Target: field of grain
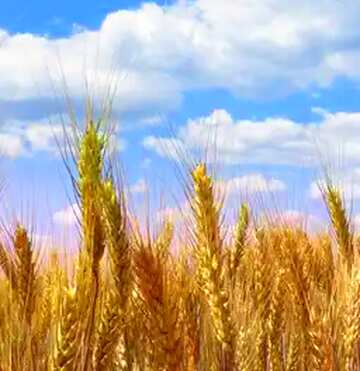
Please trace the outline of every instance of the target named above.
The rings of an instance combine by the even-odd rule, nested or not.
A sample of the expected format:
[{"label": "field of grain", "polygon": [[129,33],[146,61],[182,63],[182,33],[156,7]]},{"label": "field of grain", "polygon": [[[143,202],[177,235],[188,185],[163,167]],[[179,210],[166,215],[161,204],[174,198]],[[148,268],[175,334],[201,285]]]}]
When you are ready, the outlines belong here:
[{"label": "field of grain", "polygon": [[232,236],[225,238],[223,231],[223,210],[214,190],[215,178],[209,174],[206,164],[201,162],[188,169],[188,183],[185,190],[191,209],[193,223],[188,224],[188,236],[179,235],[175,225],[167,219],[155,237],[137,226],[135,215],[130,214],[124,192],[109,163],[107,136],[96,123],[89,121],[84,130],[78,133],[70,148],[77,170],[72,175],[81,215],[80,219],[81,239],[78,255],[69,257],[65,263],[60,252],[49,253],[49,259],[40,259],[29,232],[19,223],[0,246],[0,264],[3,272],[0,283],[0,370],[83,370],[195,371],[246,370],[251,371],[360,370],[360,270],[359,247],[343,202],[341,191],[329,181],[322,191],[332,225],[332,231],[312,235],[299,228],[282,225],[257,225],[252,222],[252,208],[244,202],[238,212],[238,220]]}]

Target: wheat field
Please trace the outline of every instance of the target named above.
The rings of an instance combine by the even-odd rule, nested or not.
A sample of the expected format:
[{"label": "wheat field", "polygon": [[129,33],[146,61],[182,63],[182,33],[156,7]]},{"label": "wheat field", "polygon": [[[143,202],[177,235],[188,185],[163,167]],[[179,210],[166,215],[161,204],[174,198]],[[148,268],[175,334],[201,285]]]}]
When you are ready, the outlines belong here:
[{"label": "wheat field", "polygon": [[101,126],[90,120],[84,130],[78,134],[72,148],[76,169],[73,180],[81,215],[80,219],[81,239],[78,253],[64,262],[58,251],[49,252],[48,259],[40,259],[30,233],[19,223],[0,246],[0,263],[2,270],[0,285],[0,370],[57,370],[196,371],[244,370],[251,371],[360,370],[360,265],[359,248],[340,190],[329,181],[322,191],[332,226],[332,231],[310,234],[301,228],[277,224],[256,226],[252,221],[252,208],[245,202],[239,209],[236,227],[229,239],[224,236],[222,204],[215,195],[215,178],[210,175],[205,162],[198,163],[188,170],[189,182],[185,191],[190,204],[193,223],[188,224],[188,237],[182,239],[172,221],[166,219],[161,230],[154,236],[137,227],[136,217],[129,212],[125,195],[108,161],[108,139]]}]

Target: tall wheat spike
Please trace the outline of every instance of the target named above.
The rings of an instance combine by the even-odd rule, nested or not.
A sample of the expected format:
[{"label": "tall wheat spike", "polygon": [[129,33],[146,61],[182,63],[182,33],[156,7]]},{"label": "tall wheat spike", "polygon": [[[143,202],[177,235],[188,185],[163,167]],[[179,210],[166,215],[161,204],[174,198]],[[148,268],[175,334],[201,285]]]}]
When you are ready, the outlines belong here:
[{"label": "tall wheat spike", "polygon": [[327,184],[325,190],[325,198],[331,221],[334,228],[340,256],[344,259],[350,269],[353,262],[354,256],[353,235],[350,229],[350,223],[347,217],[346,212],[341,195],[338,189],[331,184]]},{"label": "tall wheat spike", "polygon": [[91,271],[91,277],[90,304],[88,307],[88,313],[85,317],[85,327],[83,339],[84,343],[84,351],[82,354],[83,371],[87,370],[91,361],[93,352],[94,333],[93,331],[96,315],[97,301],[99,293],[99,286],[100,282],[99,273],[99,265],[105,249],[104,234],[99,205],[99,200],[101,196],[102,175],[104,164],[104,157],[105,139],[104,134],[100,134],[100,127],[91,120],[87,123],[85,132],[80,140],[79,151],[79,158],[77,163],[79,176],[78,183],[78,190],[80,197],[82,223],[83,239],[84,248],[90,259]]},{"label": "tall wheat spike", "polygon": [[79,178],[78,183],[81,205],[81,211],[83,231],[83,238],[85,248],[92,260],[92,266],[95,273],[100,260],[104,252],[104,244],[102,236],[102,231],[101,218],[98,206],[98,198],[101,196],[100,189],[102,182],[102,176],[104,152],[104,138],[100,135],[99,130],[94,123],[90,121],[82,138],[80,144],[78,166]]},{"label": "tall wheat spike", "polygon": [[103,183],[102,192],[103,214],[102,213],[106,244],[109,250],[111,278],[114,288],[110,290],[106,296],[100,323],[97,340],[94,363],[96,369],[106,369],[111,365],[115,358],[115,352],[118,348],[119,342],[124,337],[125,317],[130,289],[130,277],[131,259],[129,238],[127,236],[125,212],[124,208],[121,203],[117,198],[114,186],[111,180]]},{"label": "tall wheat spike", "polygon": [[232,365],[234,358],[234,350],[235,344],[234,340],[233,327],[229,307],[228,294],[225,285],[225,271],[223,267],[224,255],[222,248],[222,239],[220,235],[219,208],[215,202],[213,180],[207,173],[206,165],[201,163],[193,170],[192,175],[194,187],[194,194],[192,203],[192,207],[196,221],[196,244],[195,248],[198,267],[199,284],[207,301],[211,315],[214,332],[225,358],[225,362]]}]

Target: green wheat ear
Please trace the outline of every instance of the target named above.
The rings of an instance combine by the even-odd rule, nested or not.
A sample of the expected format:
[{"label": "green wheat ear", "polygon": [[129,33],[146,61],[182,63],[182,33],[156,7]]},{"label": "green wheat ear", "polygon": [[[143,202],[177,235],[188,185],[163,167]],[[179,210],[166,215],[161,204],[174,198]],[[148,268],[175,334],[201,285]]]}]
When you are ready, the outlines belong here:
[{"label": "green wheat ear", "polygon": [[93,121],[90,121],[80,144],[78,165],[79,177],[78,183],[81,205],[82,222],[84,243],[86,249],[93,260],[93,265],[95,270],[104,252],[103,234],[99,209],[98,204],[98,200],[100,195],[100,189],[102,182],[102,174],[104,163],[104,156],[105,140],[103,135],[100,135],[98,130]]}]

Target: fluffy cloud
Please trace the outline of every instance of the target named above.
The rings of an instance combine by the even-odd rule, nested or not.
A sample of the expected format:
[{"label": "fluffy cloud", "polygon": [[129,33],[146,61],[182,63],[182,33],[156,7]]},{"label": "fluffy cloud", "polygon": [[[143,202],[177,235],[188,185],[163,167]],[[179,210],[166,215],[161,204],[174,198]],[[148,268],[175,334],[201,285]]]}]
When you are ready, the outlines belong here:
[{"label": "fluffy cloud", "polygon": [[182,92],[195,88],[223,88],[244,96],[257,96],[271,91],[272,95],[282,94],[292,90],[303,89],[314,85],[327,86],[337,77],[344,76],[357,79],[360,73],[358,67],[360,60],[360,30],[358,26],[359,3],[348,0],[343,1],[323,0],[315,2],[306,0],[296,5],[286,0],[237,0],[222,2],[215,0],[184,0],[165,7],[146,2],[142,7],[132,10],[121,10],[108,14],[98,30],[77,29],[71,36],[54,39],[27,33],[19,34],[10,34],[0,29],[0,99],[18,101],[48,97],[63,72],[67,80],[69,91],[72,96],[83,96],[85,92],[84,76],[98,95],[106,94],[110,82],[116,83],[118,92],[115,104],[118,110],[134,110],[160,107],[170,109],[180,103]]},{"label": "fluffy cloud", "polygon": [[[335,173],[330,174],[332,182],[340,189],[346,201],[351,201],[360,198],[360,168],[349,168],[351,169],[339,170]],[[314,199],[318,199],[322,198],[322,193],[321,189],[325,187],[325,182],[323,179],[319,179],[310,183],[309,193],[310,197]]]},{"label": "fluffy cloud", "polygon": [[53,221],[57,224],[59,224],[65,226],[72,226],[76,224],[80,217],[80,210],[78,205],[77,204],[73,204],[63,209],[56,211],[53,215]]},{"label": "fluffy cloud", "polygon": [[62,145],[64,138],[64,127],[60,124],[51,124],[52,118],[35,121],[26,121],[10,120],[4,123],[3,124],[0,129],[0,154],[7,157],[14,158],[21,156],[27,156],[37,151],[46,151],[54,154],[58,152],[58,145]]},{"label": "fluffy cloud", "polygon": [[36,151],[44,151],[55,152],[57,149],[57,145],[56,141],[59,141],[59,145],[64,138],[64,128],[60,125],[47,125],[34,123],[29,125],[24,128],[24,132],[22,133],[24,140],[30,142],[31,150]]},{"label": "fluffy cloud", "polygon": [[24,148],[22,138],[15,134],[7,133],[0,133],[0,156],[4,156],[12,158],[15,158],[24,153]]},{"label": "fluffy cloud", "polygon": [[165,138],[149,136],[144,139],[142,144],[145,148],[149,150],[153,150],[161,156],[167,157],[178,160],[181,160],[183,154],[182,151],[185,146],[183,140],[175,138]]},{"label": "fluffy cloud", "polygon": [[300,166],[311,166],[320,165],[322,160],[337,162],[340,154],[347,164],[360,165],[360,116],[359,112],[352,113],[344,112],[331,113],[317,108],[313,111],[320,116],[319,122],[302,123],[279,117],[270,117],[262,121],[250,120],[242,120],[236,121],[226,110],[216,110],[208,116],[190,120],[178,130],[177,136],[172,138],[161,138],[149,137],[145,138],[143,143],[145,148],[153,150],[163,156],[176,157],[180,153],[203,151],[213,147],[217,159],[229,164],[249,163],[254,164],[278,164]]},{"label": "fluffy cloud", "polygon": [[322,197],[322,193],[321,189],[322,185],[322,181],[314,181],[310,184],[309,191],[309,196],[314,199],[319,199]]},{"label": "fluffy cloud", "polygon": [[[0,155],[7,157],[14,158],[21,156],[29,156],[40,151],[44,151],[54,155],[59,155],[59,149],[65,145],[66,136],[72,137],[72,132],[69,126],[55,123],[61,119],[48,118],[35,121],[19,121],[15,120],[6,122],[0,130]],[[121,134],[116,129],[109,138],[108,145],[109,153],[115,153],[126,149],[126,141],[122,138],[120,138]]]},{"label": "fluffy cloud", "polygon": [[239,177],[232,178],[225,181],[221,181],[217,182],[217,186],[221,193],[228,195],[236,193],[242,193],[249,194],[263,192],[273,192],[282,191],[286,190],[286,185],[280,180],[273,178],[266,178],[261,174],[253,173],[255,174],[250,174]]},{"label": "fluffy cloud", "polygon": [[[109,85],[116,86],[117,92],[113,108],[119,112],[130,111],[148,115],[143,125],[159,124],[163,118],[159,114],[179,106],[184,92],[194,89],[221,88],[242,96],[280,95],[295,90],[326,86],[338,77],[359,78],[360,48],[360,30],[358,26],[359,3],[348,0],[342,1],[322,0],[317,2],[303,1],[295,7],[288,0],[237,0],[221,2],[214,0],[185,0],[163,7],[153,3],[145,3],[137,9],[116,11],[107,15],[98,29],[90,30],[79,28],[66,37],[54,38],[26,33],[11,34],[0,29],[0,104],[15,103],[27,110],[49,104],[54,91],[62,87],[62,74],[66,77],[68,92],[76,101],[86,96],[85,78],[93,93],[103,98],[109,92]],[[311,153],[309,136],[299,123],[280,118],[270,118],[262,122],[246,121],[236,122],[225,112],[219,111],[208,120],[222,121],[217,142],[226,162],[232,163],[240,161],[267,162],[297,163],[310,162]],[[51,147],[50,132],[43,127],[34,124],[20,139],[18,134],[2,130],[0,134],[0,152],[12,157],[26,152],[22,144],[24,135],[32,147],[45,151]],[[212,124],[195,120],[176,139],[179,145],[187,133],[190,146],[204,147],[207,138],[205,127]],[[347,120],[348,133],[357,132],[356,122],[359,114],[339,114],[323,118],[330,128],[329,135],[333,141],[336,133],[342,134],[342,128],[330,122]],[[173,141],[165,139],[147,138],[144,144],[162,153],[166,147],[172,148]],[[360,154],[359,147],[352,141],[350,151],[355,156]],[[276,146],[269,152],[270,145],[264,144],[269,136]],[[309,133],[317,134],[316,124]],[[326,136],[320,122],[318,129]],[[17,111],[8,114],[17,118]],[[57,110],[59,106],[55,105],[50,110]]]}]

